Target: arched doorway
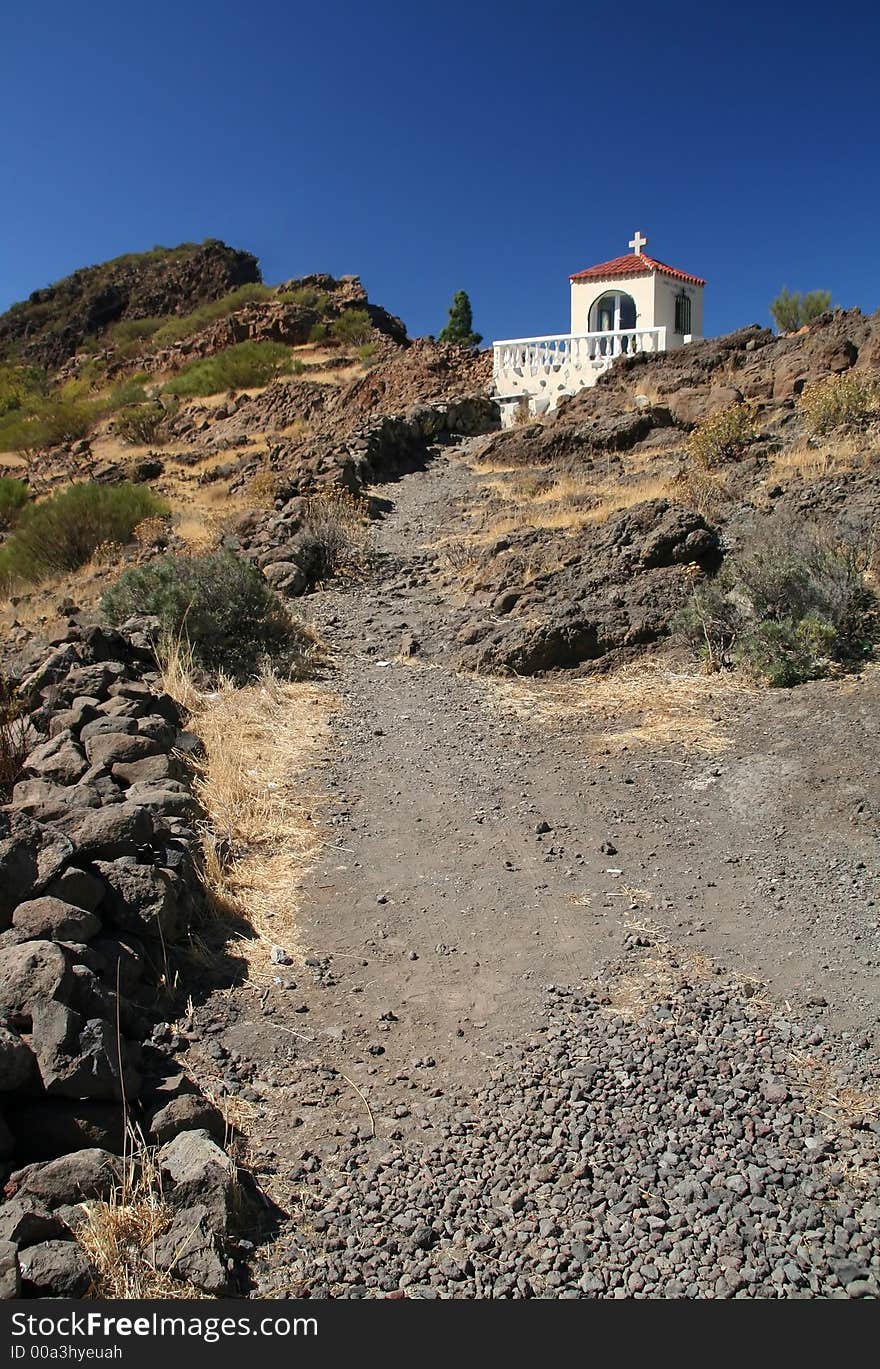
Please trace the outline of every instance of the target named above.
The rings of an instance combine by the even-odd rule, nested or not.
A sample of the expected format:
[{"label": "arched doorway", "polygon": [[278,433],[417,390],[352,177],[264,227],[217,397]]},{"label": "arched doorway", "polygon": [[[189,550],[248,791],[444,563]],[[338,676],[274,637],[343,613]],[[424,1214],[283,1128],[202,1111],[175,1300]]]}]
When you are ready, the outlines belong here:
[{"label": "arched doorway", "polygon": [[636,305],[632,297],[624,292],[616,291],[609,291],[598,297],[591,306],[588,323],[588,332],[617,332],[634,329],[636,325]]}]

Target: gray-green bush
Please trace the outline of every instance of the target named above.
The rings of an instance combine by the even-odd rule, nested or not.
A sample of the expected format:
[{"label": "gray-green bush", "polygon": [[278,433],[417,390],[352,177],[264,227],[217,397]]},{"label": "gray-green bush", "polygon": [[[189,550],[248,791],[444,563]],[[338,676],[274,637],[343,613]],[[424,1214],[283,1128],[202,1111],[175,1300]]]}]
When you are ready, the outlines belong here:
[{"label": "gray-green bush", "polygon": [[695,588],[675,624],[696,645],[712,670],[738,663],[771,686],[792,686],[855,665],[869,657],[878,638],[878,604],[865,579],[869,558],[866,549],[847,544],[835,545],[813,529],[788,527],[773,530],[726,563],[718,575]]},{"label": "gray-green bush", "polygon": [[254,566],[225,550],[198,556],[166,556],[125,572],[102,599],[102,609],[110,624],[119,624],[134,616],[151,615],[158,617],[162,634],[173,640],[184,639],[190,644],[195,662],[210,673],[225,672],[238,682],[254,676],[266,662],[290,675],[302,673],[315,647],[315,639],[302,624],[293,619]]}]

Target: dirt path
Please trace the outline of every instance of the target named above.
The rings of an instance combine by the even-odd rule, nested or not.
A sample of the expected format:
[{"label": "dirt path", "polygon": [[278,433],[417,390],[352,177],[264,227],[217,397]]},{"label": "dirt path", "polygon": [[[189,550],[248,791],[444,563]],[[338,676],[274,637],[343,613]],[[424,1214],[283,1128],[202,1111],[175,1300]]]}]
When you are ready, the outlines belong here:
[{"label": "dirt path", "polygon": [[281,970],[258,1004],[243,990],[212,1006],[201,1028],[230,1090],[254,1106],[252,1137],[258,1172],[286,1206],[316,1168],[329,1163],[348,1135],[398,1142],[432,1133],[486,1080],[506,1045],[524,1041],[534,1029],[549,984],[577,985],[662,931],[669,940],[768,984],[774,998],[799,1004],[823,1034],[837,1028],[855,1059],[869,1058],[878,1017],[877,968],[880,961],[876,764],[880,672],[853,682],[758,694],[719,687],[685,710],[683,734],[638,735],[652,683],[639,686],[623,735],[583,704],[590,682],[497,682],[455,674],[444,628],[455,591],[439,573],[430,547],[462,530],[466,508],[478,507],[477,478],[456,452],[374,493],[391,506],[376,530],[382,568],[367,586],[325,591],[307,602],[311,616],[336,653],[335,688],[343,700],[330,752],[315,784],[325,789],[326,846],[299,897],[298,933],[305,964]]}]

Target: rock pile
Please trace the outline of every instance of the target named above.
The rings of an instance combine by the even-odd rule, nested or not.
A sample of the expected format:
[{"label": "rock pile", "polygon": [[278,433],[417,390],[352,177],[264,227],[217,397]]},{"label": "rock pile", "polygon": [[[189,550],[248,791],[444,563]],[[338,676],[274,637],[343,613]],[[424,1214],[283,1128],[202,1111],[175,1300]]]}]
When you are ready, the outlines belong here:
[{"label": "rock pile", "polygon": [[737,1298],[876,1297],[880,1289],[877,1183],[879,1125],[870,1107],[850,1120],[834,1104],[838,1083],[831,1074],[824,1094],[796,1067],[798,1058],[821,1056],[822,1033],[813,1022],[766,1009],[748,983],[673,969],[677,983],[660,985],[636,1011],[629,1000],[642,968],[634,961],[608,982],[575,991],[550,987],[543,1022],[530,1041],[501,1060],[492,1081],[475,1096],[453,1099],[450,1118],[422,1146],[353,1136],[322,1164],[311,1153],[302,1157],[302,1182],[313,1186],[301,1287],[307,1295],[514,1298]]},{"label": "rock pile", "polygon": [[182,728],[178,707],[158,685],[146,636],[75,626],[19,684],[30,747],[9,801],[0,810],[0,1150],[7,1202],[0,1204],[0,1255],[7,1294],[74,1296],[86,1292],[92,1277],[83,1253],[72,1238],[86,1199],[105,1196],[121,1182],[126,1129],[134,1126],[157,1145],[171,1200],[181,1211],[168,1235],[169,1267],[173,1260],[175,1226],[188,1222],[197,1234],[174,1271],[215,1292],[230,1286],[220,1241],[228,1228],[235,1168],[207,1133],[223,1139],[223,1120],[175,1064],[166,1046],[173,1033],[160,1020],[171,1008],[175,950],[186,938],[200,901],[194,823],[200,815],[184,757],[198,745]]},{"label": "rock pile", "polygon": [[687,593],[689,573],[714,569],[721,560],[718,535],[698,513],[657,498],[622,513],[600,526],[589,525],[568,539],[562,555],[554,554],[552,535],[543,530],[513,532],[488,546],[474,572],[475,604],[457,635],[460,662],[466,669],[526,675],[575,666],[653,642],[668,632],[670,620]]}]

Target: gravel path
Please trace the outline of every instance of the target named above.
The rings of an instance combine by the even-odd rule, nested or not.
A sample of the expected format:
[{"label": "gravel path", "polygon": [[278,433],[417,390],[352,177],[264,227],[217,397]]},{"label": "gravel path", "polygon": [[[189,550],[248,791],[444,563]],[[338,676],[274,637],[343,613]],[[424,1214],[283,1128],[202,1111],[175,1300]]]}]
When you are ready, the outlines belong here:
[{"label": "gravel path", "polygon": [[201,1009],[195,1032],[226,1089],[252,1106],[252,1160],[266,1187],[292,1218],[257,1269],[256,1291],[363,1296],[876,1296],[880,1274],[877,1191],[878,889],[876,751],[880,672],[853,682],[762,694],[728,691],[707,707],[724,744],[711,756],[667,739],[608,747],[597,719],[544,708],[555,682],[538,683],[513,710],[492,681],[455,674],[451,633],[461,595],[437,544],[461,534],[480,497],[474,475],[455,452],[376,492],[390,507],[376,534],[383,564],[369,585],[315,594],[305,604],[337,656],[333,685],[344,700],[329,755],[313,786],[325,790],[326,847],[302,894],[298,923],[305,963],[279,974],[258,1005],[242,990]]}]

